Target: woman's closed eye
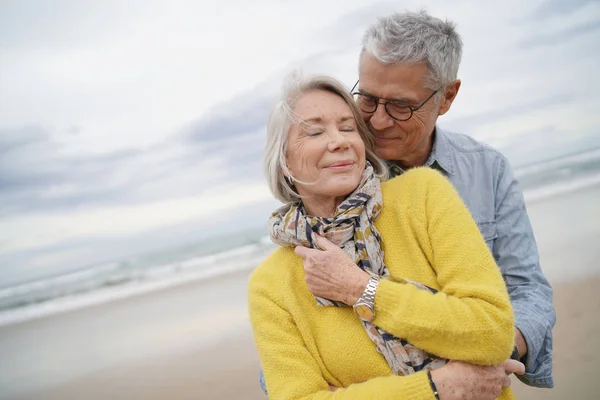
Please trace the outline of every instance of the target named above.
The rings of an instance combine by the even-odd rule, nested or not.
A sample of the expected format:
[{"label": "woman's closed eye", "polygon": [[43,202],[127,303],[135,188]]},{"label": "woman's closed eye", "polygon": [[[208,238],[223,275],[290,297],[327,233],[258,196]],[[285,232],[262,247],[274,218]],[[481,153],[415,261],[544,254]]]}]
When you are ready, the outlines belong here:
[{"label": "woman's closed eye", "polygon": [[339,128],[339,130],[343,132],[352,132],[356,130],[354,126],[350,125],[346,125]]},{"label": "woman's closed eye", "polygon": [[318,136],[324,133],[326,131],[321,129],[317,129],[315,130],[310,130],[306,132],[307,136]]}]

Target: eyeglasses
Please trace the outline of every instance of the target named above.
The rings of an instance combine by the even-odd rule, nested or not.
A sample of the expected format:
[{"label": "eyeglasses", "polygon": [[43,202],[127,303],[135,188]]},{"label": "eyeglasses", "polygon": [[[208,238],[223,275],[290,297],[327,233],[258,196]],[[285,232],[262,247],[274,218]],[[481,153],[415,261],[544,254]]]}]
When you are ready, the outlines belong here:
[{"label": "eyeglasses", "polygon": [[387,99],[359,92],[360,91],[354,92],[359,82],[358,80],[351,91],[355,101],[361,110],[366,113],[374,113],[380,104],[383,104],[388,115],[395,120],[400,121],[406,121],[410,119],[415,111],[417,111],[423,107],[432,97],[442,89],[440,88],[436,90],[424,101],[420,105],[416,107],[411,106],[402,101],[393,99]]}]

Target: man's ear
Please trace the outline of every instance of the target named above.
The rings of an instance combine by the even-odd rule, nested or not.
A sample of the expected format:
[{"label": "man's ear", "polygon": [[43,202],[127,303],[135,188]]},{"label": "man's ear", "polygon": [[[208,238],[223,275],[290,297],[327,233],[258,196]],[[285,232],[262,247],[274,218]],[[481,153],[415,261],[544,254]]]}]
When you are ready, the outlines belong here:
[{"label": "man's ear", "polygon": [[461,85],[461,80],[456,80],[446,87],[438,115],[440,116],[448,112],[453,102],[457,95]]}]

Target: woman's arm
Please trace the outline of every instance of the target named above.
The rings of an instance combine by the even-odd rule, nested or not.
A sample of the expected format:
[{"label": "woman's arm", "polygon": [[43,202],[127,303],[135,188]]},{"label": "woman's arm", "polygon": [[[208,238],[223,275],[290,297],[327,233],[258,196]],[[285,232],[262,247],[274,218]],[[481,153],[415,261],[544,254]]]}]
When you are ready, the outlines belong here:
[{"label": "woman's arm", "polygon": [[332,392],[327,381],[323,377],[319,364],[308,350],[292,317],[284,308],[281,301],[267,283],[275,278],[257,269],[252,275],[249,285],[249,305],[250,317],[255,339],[264,373],[269,399],[356,399],[433,400],[433,394],[428,381],[427,375],[423,372],[404,377],[394,376],[375,378],[363,383],[358,383]]},{"label": "woman's arm", "polygon": [[498,364],[510,356],[514,343],[513,315],[505,285],[499,270],[468,210],[449,181],[436,171],[426,168],[419,168],[405,173],[399,183],[405,191],[407,187],[425,201],[415,203],[406,214],[411,218],[423,219],[414,224],[427,227],[418,239],[422,249],[436,273],[440,291],[434,294],[419,289],[410,284],[382,280],[376,292],[374,324],[394,335],[405,339],[412,344],[441,357],[481,364]]}]

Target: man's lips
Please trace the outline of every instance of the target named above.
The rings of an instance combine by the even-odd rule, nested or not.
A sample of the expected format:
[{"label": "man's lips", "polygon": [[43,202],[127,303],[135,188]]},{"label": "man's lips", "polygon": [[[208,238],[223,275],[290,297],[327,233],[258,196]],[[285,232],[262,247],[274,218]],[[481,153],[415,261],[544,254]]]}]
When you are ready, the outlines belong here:
[{"label": "man's lips", "polygon": [[375,134],[374,133],[374,138],[379,141],[388,141],[400,139],[401,138],[393,137],[382,136]]}]

